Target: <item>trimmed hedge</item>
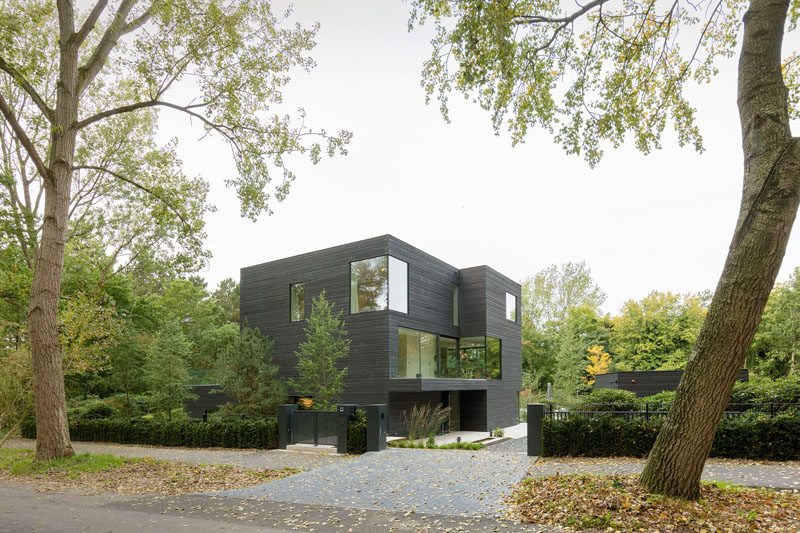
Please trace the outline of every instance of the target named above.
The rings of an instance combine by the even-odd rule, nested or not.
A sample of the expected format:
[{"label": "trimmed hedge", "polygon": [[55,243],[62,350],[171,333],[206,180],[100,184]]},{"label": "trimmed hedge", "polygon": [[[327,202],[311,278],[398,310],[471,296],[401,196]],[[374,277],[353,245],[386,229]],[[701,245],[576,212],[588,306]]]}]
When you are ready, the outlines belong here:
[{"label": "trimmed hedge", "polygon": [[[277,422],[276,418],[201,422],[192,420],[171,420],[132,418],[109,418],[107,419],[84,419],[72,420],[69,424],[70,438],[75,441],[108,442],[126,444],[141,444],[161,446],[254,448],[267,449],[277,448]],[[23,438],[36,438],[35,421],[29,419],[24,422],[21,429]]]},{"label": "trimmed hedge", "polygon": [[[574,417],[564,420],[545,419],[543,430],[543,456],[579,456],[596,457],[619,456],[644,457],[649,454],[664,418],[647,420],[640,418],[629,419],[607,415],[595,417]],[[737,419],[723,419],[716,433],[710,456],[715,457],[778,460],[800,460],[800,417],[788,416],[764,417],[760,416]]]},{"label": "trimmed hedge", "polygon": [[364,454],[367,450],[367,422],[365,412],[361,410],[357,410],[353,419],[348,422],[348,432],[347,453],[352,454]]}]

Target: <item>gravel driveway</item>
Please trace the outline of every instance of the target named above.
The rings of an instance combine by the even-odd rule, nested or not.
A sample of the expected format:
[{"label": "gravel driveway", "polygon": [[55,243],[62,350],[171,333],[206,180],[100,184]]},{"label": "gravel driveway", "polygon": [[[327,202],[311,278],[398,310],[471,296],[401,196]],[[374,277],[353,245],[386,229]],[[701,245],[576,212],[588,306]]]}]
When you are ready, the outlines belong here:
[{"label": "gravel driveway", "polygon": [[502,512],[504,499],[510,492],[511,486],[520,480],[533,464],[533,459],[518,453],[494,453],[481,451],[407,449],[390,448],[382,452],[370,452],[351,461],[332,464],[307,472],[255,487],[215,493],[215,495],[233,498],[259,498],[289,503],[326,504],[340,507],[462,516],[492,516]]}]

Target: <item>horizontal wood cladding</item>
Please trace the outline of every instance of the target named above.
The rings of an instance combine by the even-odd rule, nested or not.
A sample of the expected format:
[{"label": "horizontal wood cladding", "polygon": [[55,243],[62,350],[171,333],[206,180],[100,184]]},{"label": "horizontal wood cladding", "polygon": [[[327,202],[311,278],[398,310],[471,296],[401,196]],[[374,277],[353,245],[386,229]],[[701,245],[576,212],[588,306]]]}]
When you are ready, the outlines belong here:
[{"label": "horizontal wood cladding", "polygon": [[[483,414],[471,418],[473,426],[506,426],[516,422],[516,393],[521,387],[521,329],[519,323],[505,320],[505,291],[514,294],[520,301],[520,286],[485,265],[460,270],[390,235],[386,235],[248,267],[241,269],[241,316],[251,327],[255,327],[274,340],[274,360],[282,377],[297,377],[295,349],[305,338],[305,321],[290,322],[290,284],[305,283],[305,314],[310,315],[313,299],[324,289],[336,312],[341,311],[351,343],[350,355],[341,363],[348,368],[343,402],[356,404],[389,403],[390,424],[398,424],[399,410],[391,405],[395,393],[433,395],[449,390],[474,391],[477,395],[467,395],[469,403],[484,399]],[[501,339],[503,354],[502,380],[397,379],[397,351],[398,328],[406,328],[454,338],[488,335]],[[350,262],[388,254],[408,264],[408,313],[385,311],[350,314]],[[452,324],[452,286],[459,283],[459,327]]]},{"label": "horizontal wood cladding", "polygon": [[305,314],[310,315],[313,299],[324,290],[335,311],[340,312],[351,341],[350,355],[339,366],[348,368],[343,402],[360,404],[385,403],[387,398],[388,317],[386,312],[372,312],[350,315],[350,262],[387,254],[389,236],[383,236],[248,267],[241,270],[241,315],[251,327],[256,327],[274,341],[274,362],[280,367],[279,376],[297,378],[295,349],[306,337],[304,330],[307,321],[290,322],[289,286],[294,283],[305,282]]},{"label": "horizontal wood cladding", "polygon": [[468,379],[438,378],[391,378],[389,381],[389,392],[396,392],[450,391],[469,390],[485,390],[489,387],[493,387],[497,385],[496,380]]},{"label": "horizontal wood cladding", "polygon": [[407,436],[408,432],[404,418],[404,413],[409,411],[416,406],[422,406],[429,403],[433,408],[442,403],[442,397],[440,392],[408,392],[400,393],[390,392],[388,400],[388,422],[387,432],[391,435],[402,435]]},{"label": "horizontal wood cladding", "polygon": [[[639,397],[650,396],[665,391],[675,391],[683,374],[683,370],[663,370],[659,371],[627,371],[596,375],[594,389],[608,388],[612,389],[627,390],[634,393]],[[749,369],[742,369],[737,379],[739,381],[749,381]]]},{"label": "horizontal wood cladding", "polygon": [[218,411],[219,407],[230,401],[229,396],[222,391],[220,385],[189,385],[187,387],[192,394],[196,395],[196,398],[184,399],[184,409],[188,418],[197,419],[202,419],[204,414],[209,414]]},{"label": "horizontal wood cladding", "polygon": [[487,431],[489,427],[487,406],[488,400],[486,391],[463,391],[459,393],[460,399],[460,429],[463,431]]}]

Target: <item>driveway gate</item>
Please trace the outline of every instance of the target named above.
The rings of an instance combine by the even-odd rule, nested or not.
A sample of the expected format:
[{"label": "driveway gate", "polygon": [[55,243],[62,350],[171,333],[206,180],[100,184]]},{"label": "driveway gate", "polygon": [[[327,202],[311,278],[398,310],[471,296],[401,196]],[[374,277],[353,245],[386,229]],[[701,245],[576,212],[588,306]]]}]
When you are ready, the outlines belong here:
[{"label": "driveway gate", "polygon": [[305,411],[295,410],[292,414],[291,444],[298,444],[329,445],[334,446],[338,446],[338,413],[335,411]]}]

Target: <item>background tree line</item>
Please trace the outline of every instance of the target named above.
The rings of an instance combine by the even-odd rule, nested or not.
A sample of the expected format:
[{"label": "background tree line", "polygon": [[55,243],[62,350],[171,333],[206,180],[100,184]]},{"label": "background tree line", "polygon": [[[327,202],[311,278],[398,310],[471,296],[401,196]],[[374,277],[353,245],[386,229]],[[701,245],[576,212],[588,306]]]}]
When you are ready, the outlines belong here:
[{"label": "background tree line", "polygon": [[[69,241],[61,289],[59,333],[70,416],[146,416],[181,417],[184,400],[191,395],[185,384],[218,384],[231,400],[221,410],[220,415],[259,417],[274,415],[277,404],[286,400],[287,384],[278,377],[278,367],[272,363],[272,340],[239,321],[239,283],[227,277],[212,291],[203,278],[179,267],[167,257],[143,253],[109,277],[103,269],[110,259],[106,248],[93,239],[77,237]],[[17,242],[0,234],[0,330],[0,427],[0,439],[23,418],[33,414],[32,372],[27,319],[28,296],[33,275]],[[291,383],[293,389],[321,399],[320,405],[332,405],[341,391],[346,368],[333,364],[346,355],[350,345],[340,319],[322,294],[314,300],[308,322],[308,341],[298,348],[299,378]]]},{"label": "background tree line", "polygon": [[[571,401],[575,395],[589,390],[593,371],[599,373],[634,370],[671,370],[684,368],[691,354],[712,297],[711,291],[683,294],[655,291],[640,300],[627,300],[615,316],[600,310],[607,297],[592,277],[590,270],[584,262],[570,262],[560,265],[551,265],[522,282],[523,388],[535,393],[546,391],[547,383],[552,383],[555,396],[563,401]],[[771,293],[760,325],[750,349],[746,364],[751,373],[751,379],[775,379],[796,373],[800,343],[800,267],[786,283],[778,283]],[[605,364],[598,368],[594,365],[601,357]]]}]

